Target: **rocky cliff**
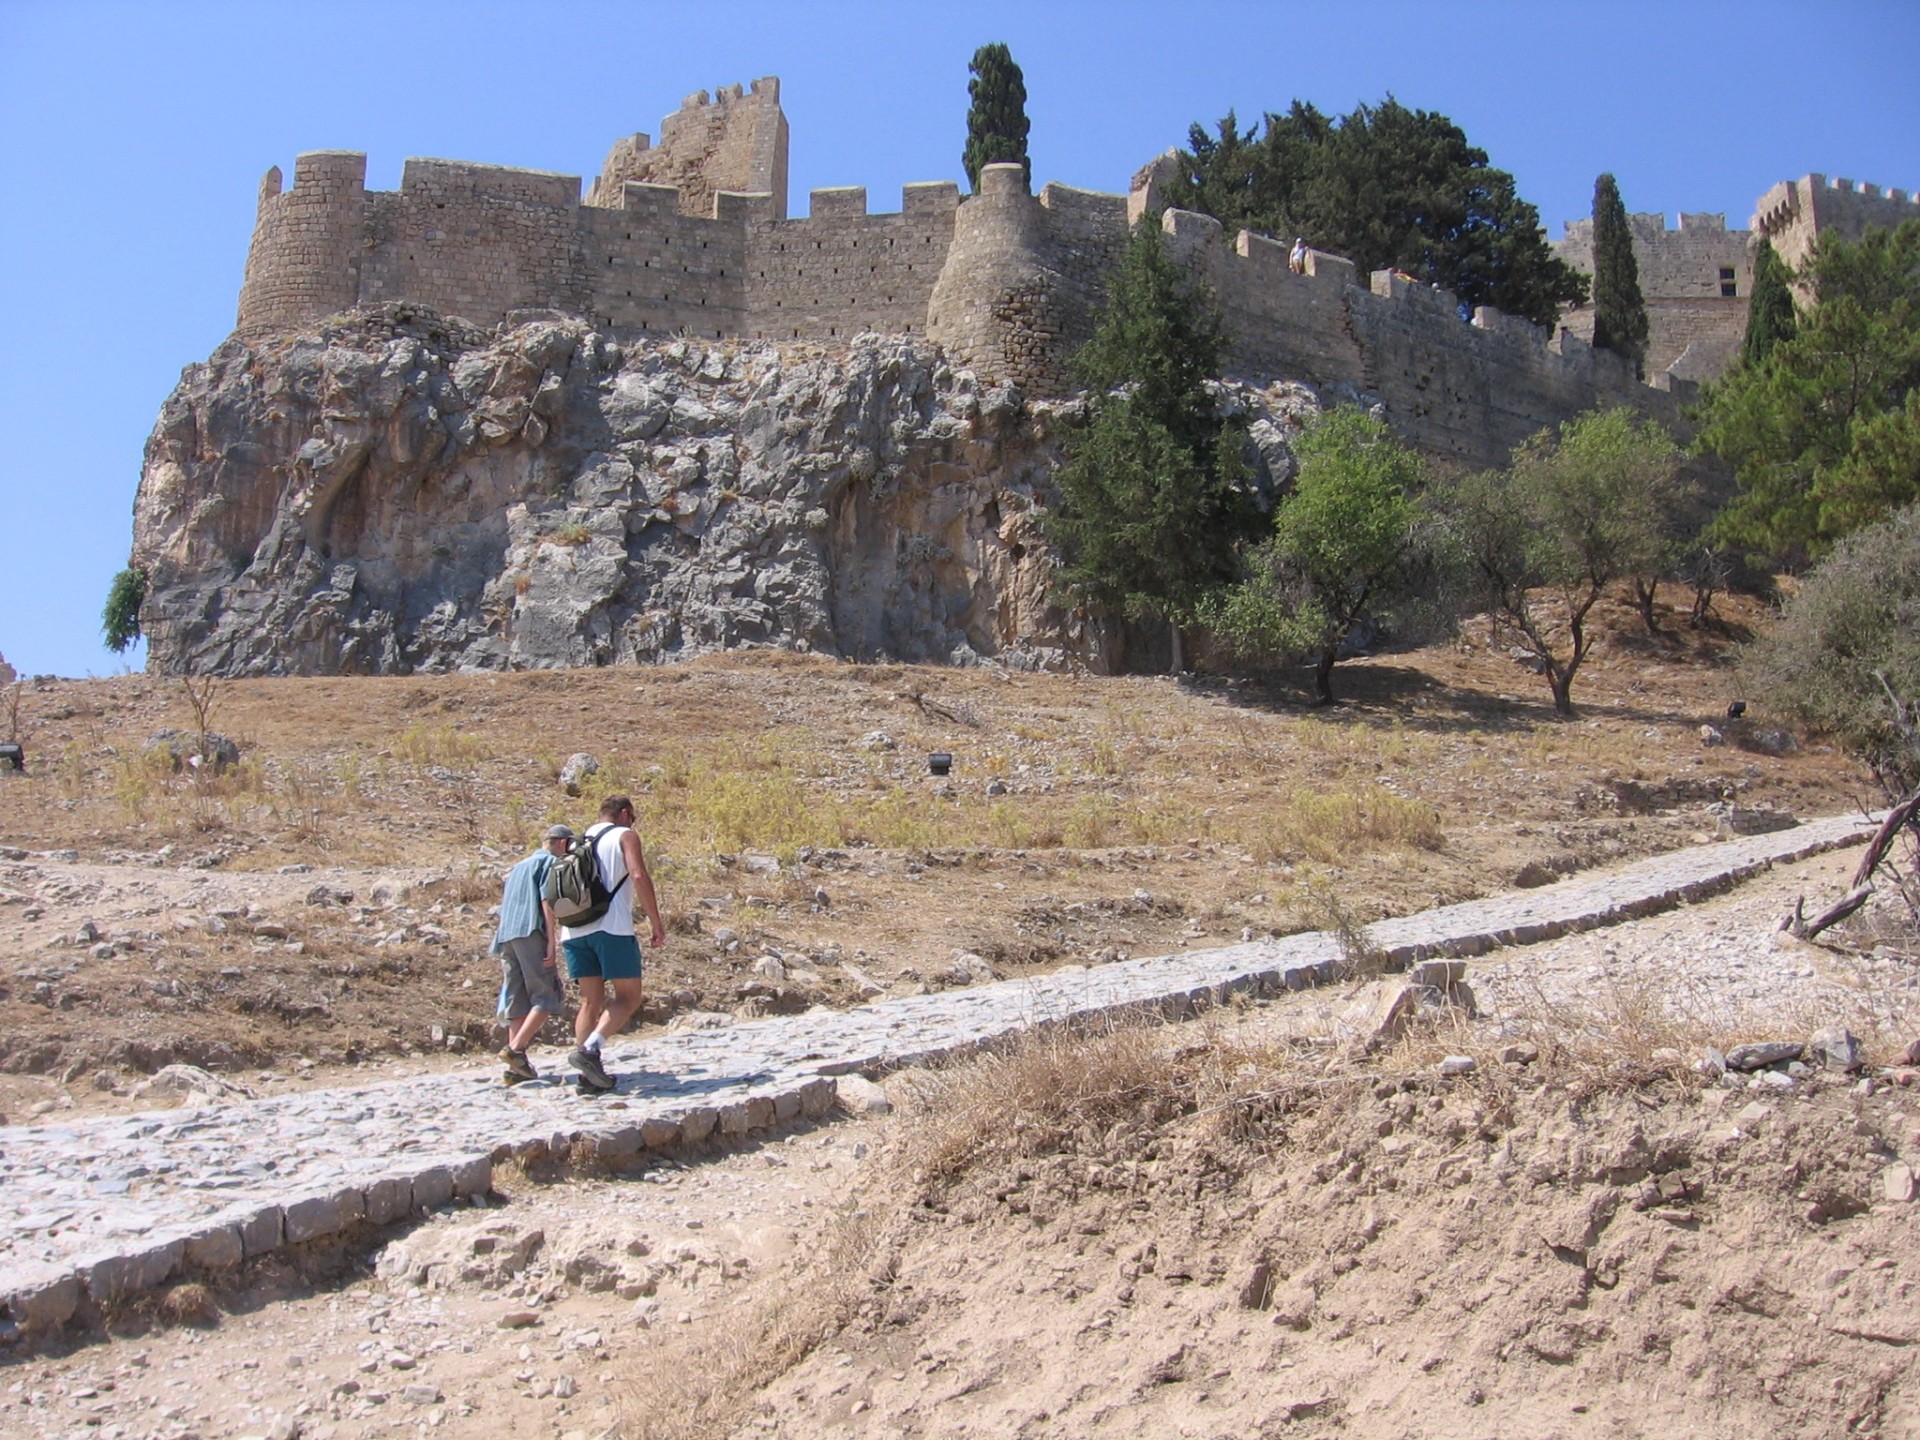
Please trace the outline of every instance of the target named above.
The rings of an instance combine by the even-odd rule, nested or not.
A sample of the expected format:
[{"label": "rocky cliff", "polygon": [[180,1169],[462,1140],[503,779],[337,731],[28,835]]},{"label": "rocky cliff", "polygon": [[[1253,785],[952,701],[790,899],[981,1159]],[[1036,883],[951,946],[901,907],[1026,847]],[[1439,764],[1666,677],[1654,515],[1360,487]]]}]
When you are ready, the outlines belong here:
[{"label": "rocky cliff", "polygon": [[[393,673],[638,663],[742,645],[782,646],[853,658],[1111,667],[1124,636],[1047,603],[1050,562],[1034,517],[1073,404],[1025,404],[1016,390],[983,385],[916,338],[865,336],[841,348],[684,340],[619,343],[579,320],[544,316],[486,332],[408,306],[340,316],[304,334],[230,341],[185,372],[149,440],[136,504],[133,560],[150,574],[143,619],[152,670],[232,674]],[[1267,475],[1285,466],[1286,418],[1314,401],[1296,386],[1243,393]]]}]

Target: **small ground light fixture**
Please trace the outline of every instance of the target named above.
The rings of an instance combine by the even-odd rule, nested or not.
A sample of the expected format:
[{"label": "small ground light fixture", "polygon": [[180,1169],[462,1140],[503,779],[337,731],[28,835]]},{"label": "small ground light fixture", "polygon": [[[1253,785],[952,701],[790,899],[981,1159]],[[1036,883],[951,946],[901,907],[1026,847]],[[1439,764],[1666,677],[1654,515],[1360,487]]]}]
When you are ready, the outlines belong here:
[{"label": "small ground light fixture", "polygon": [[929,774],[938,777],[946,776],[950,773],[953,756],[947,752],[931,752],[928,757]]}]

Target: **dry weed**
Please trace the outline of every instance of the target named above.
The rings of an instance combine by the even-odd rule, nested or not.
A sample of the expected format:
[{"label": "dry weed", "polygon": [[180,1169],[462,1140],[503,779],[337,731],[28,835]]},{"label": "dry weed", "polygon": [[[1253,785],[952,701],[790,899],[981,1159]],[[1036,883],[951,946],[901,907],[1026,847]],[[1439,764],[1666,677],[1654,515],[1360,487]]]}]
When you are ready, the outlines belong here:
[{"label": "dry weed", "polygon": [[181,1282],[168,1287],[158,1298],[157,1308],[161,1316],[170,1323],[191,1326],[205,1326],[217,1323],[219,1315],[211,1290],[205,1285],[195,1282]]},{"label": "dry weed", "polygon": [[910,1153],[909,1169],[920,1185],[945,1183],[991,1158],[1049,1153],[1079,1135],[1100,1136],[1119,1123],[1151,1123],[1170,1113],[1177,1090],[1174,1065],[1157,1029],[1139,1018],[1102,1022],[1093,1028],[1052,1025],[1031,1028],[1002,1043],[913,1076],[908,1087],[914,1128],[903,1143]]}]

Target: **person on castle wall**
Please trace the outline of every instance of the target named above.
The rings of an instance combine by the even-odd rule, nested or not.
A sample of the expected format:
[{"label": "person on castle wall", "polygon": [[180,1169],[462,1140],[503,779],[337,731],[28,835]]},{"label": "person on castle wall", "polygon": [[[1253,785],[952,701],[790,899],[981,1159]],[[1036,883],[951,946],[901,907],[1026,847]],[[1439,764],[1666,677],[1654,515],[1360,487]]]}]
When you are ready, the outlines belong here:
[{"label": "person on castle wall", "polygon": [[548,1016],[565,1009],[558,974],[558,930],[552,910],[542,897],[548,870],[556,858],[563,856],[575,833],[566,825],[555,825],[548,830],[541,846],[510,868],[505,880],[492,952],[501,956],[503,976],[499,1010],[508,1020],[507,1042],[500,1052],[509,1085],[538,1077],[526,1052]]},{"label": "person on castle wall", "polygon": [[1306,272],[1308,257],[1308,247],[1304,237],[1297,237],[1289,253],[1288,266],[1291,274],[1302,275]]},{"label": "person on castle wall", "polygon": [[575,1024],[576,1045],[566,1063],[580,1075],[582,1088],[596,1093],[613,1090],[615,1083],[603,1064],[603,1042],[617,1035],[640,1008],[643,995],[643,962],[632,915],[636,894],[650,923],[649,946],[656,950],[666,942],[665,927],[635,824],[636,814],[629,796],[615,795],[605,800],[600,809],[601,823],[585,832],[594,841],[596,863],[601,881],[612,894],[605,914],[590,924],[560,929],[568,970],[580,990],[580,1005]]}]

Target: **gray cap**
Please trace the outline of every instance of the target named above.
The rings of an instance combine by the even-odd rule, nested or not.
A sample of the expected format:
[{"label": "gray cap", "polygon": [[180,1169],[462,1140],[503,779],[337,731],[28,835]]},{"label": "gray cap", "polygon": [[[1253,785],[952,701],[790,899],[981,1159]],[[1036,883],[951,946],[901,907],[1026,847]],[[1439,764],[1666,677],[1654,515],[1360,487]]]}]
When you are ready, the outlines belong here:
[{"label": "gray cap", "polygon": [[568,826],[564,824],[555,824],[546,833],[545,839],[565,839],[570,840],[575,838],[575,832]]}]

